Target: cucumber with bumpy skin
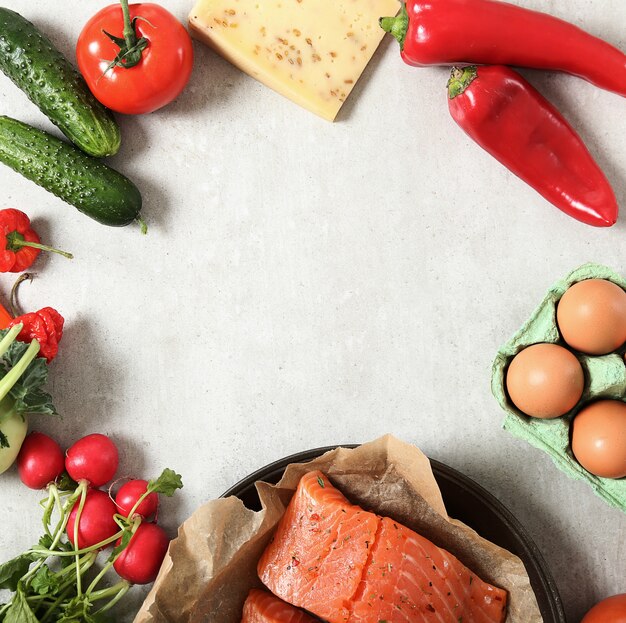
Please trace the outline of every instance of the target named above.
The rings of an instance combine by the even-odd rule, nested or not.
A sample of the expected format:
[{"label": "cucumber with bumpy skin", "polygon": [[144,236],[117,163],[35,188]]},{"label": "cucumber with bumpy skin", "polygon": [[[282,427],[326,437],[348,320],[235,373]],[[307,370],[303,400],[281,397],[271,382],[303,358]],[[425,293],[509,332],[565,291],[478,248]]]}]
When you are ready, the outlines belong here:
[{"label": "cucumber with bumpy skin", "polygon": [[120,145],[120,133],[119,128],[111,113],[94,97],[81,75],[54,46],[49,39],[40,33],[33,24],[14,11],[0,7],[0,68],[76,146],[92,156],[101,157],[116,154]]},{"label": "cucumber with bumpy skin", "polygon": [[139,218],[142,202],[139,190],[129,179],[100,161],[85,154],[71,145],[45,132],[8,117],[0,116],[0,161],[75,207],[80,211],[103,224],[113,226],[124,226]]}]

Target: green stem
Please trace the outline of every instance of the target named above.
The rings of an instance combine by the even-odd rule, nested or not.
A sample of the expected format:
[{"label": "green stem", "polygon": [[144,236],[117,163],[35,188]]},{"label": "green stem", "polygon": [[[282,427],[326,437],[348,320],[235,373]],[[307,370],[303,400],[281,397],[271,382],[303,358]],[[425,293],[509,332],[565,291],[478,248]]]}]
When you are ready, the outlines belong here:
[{"label": "green stem", "polygon": [[121,537],[123,533],[122,529],[114,535],[96,544],[86,548],[64,552],[65,551],[53,551],[36,547],[30,550],[34,553],[50,556],[67,557],[71,556],[87,554],[91,552],[96,551],[112,543]]},{"label": "green stem", "polygon": [[152,492],[148,486],[145,491],[138,499],[134,505],[131,509],[126,518],[126,519],[130,520],[141,504]]},{"label": "green stem", "polygon": [[80,519],[86,498],[87,488],[85,485],[81,492],[80,500],[74,522],[74,549],[75,557],[76,579],[77,596],[81,596],[82,592],[82,577],[80,573],[80,567],[79,562],[80,556],[78,553],[78,539]]},{"label": "green stem", "polygon": [[450,78],[447,84],[449,100],[451,100],[464,93],[469,86],[478,76],[478,71],[476,66],[461,67],[463,68],[455,67],[452,68]]},{"label": "green stem", "polygon": [[136,219],[136,221],[140,227],[140,231],[142,235],[146,235],[148,232],[148,226],[146,222],[139,216]]},{"label": "green stem", "polygon": [[17,310],[17,292],[20,285],[23,281],[28,280],[33,280],[34,275],[26,272],[21,275],[20,276],[13,285],[11,289],[9,302],[12,315],[16,317],[20,315]]},{"label": "green stem", "polygon": [[137,44],[137,39],[130,15],[129,6],[128,0],[120,0],[121,5],[123,14],[124,23],[123,34],[127,47],[127,49],[130,49]]},{"label": "green stem", "polygon": [[0,357],[2,357],[9,349],[11,345],[16,339],[23,327],[23,324],[20,324],[13,326],[0,342]]},{"label": "green stem", "polygon": [[54,490],[57,488],[53,486],[48,490],[48,497],[43,506],[44,512],[42,521],[44,528],[45,534],[51,538],[52,536],[50,529],[49,521],[47,521],[51,514],[55,504]]},{"label": "green stem", "polygon": [[7,236],[7,249],[16,252],[23,247],[29,247],[45,251],[59,254],[69,259],[73,259],[73,254],[39,243],[25,240],[23,236],[17,232],[10,232]]},{"label": "green stem", "polygon": [[389,33],[397,40],[400,45],[400,49],[404,50],[405,41],[409,25],[409,18],[406,7],[406,3],[403,3],[400,13],[394,17],[381,17],[379,20],[379,25],[385,32]]},{"label": "green stem", "polygon": [[40,349],[39,342],[35,339],[33,339],[27,350],[18,362],[5,376],[0,382],[0,401],[5,398],[33,360],[35,359]]},{"label": "green stem", "polygon": [[[116,560],[117,560],[124,550],[120,550],[112,559],[110,559],[107,563],[101,570],[89,586],[86,591],[86,595],[90,596],[98,592],[94,593],[95,588],[107,572],[108,570],[112,568]],[[131,529],[131,534],[134,535],[142,521],[140,517],[137,517]]]},{"label": "green stem", "polygon": [[[85,572],[91,568],[97,559],[97,552],[92,552],[82,557],[79,569],[82,578]],[[58,590],[62,592],[67,588],[71,588],[74,584],[74,579],[71,575],[75,568],[71,565],[57,573],[58,576],[61,576],[70,574],[70,577],[66,578],[60,585]]]},{"label": "green stem", "polygon": [[[115,597],[104,606],[95,612],[94,611],[94,615],[100,614],[110,609],[127,593],[130,588],[130,584],[123,580],[106,591],[113,595],[112,591],[115,589],[116,593]],[[92,596],[92,601],[95,601],[105,597],[109,597],[109,594],[97,597]]]},{"label": "green stem", "polygon": [[66,598],[72,587],[69,587],[59,595],[55,601],[51,604],[46,612],[43,617],[39,619],[39,623],[46,623],[54,613],[59,604]]},{"label": "green stem", "polygon": [[[65,530],[69,517],[70,511],[81,492],[80,486],[70,497],[61,511],[61,517],[53,533],[53,540],[49,549],[36,547],[31,549],[30,552],[40,555],[42,557],[37,562],[22,579],[25,584],[37,571],[44,563],[46,558],[50,556],[61,556],[66,552],[59,552],[54,549],[60,540]],[[74,552],[67,552],[68,555],[74,555]],[[60,505],[60,498],[58,502]]]}]

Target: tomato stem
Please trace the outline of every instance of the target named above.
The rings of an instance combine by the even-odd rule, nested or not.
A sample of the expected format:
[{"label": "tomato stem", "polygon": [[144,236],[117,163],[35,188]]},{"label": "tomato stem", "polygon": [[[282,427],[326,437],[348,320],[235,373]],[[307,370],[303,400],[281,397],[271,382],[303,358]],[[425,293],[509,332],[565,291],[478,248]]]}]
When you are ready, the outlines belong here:
[{"label": "tomato stem", "polygon": [[136,33],[133,27],[133,24],[131,20],[128,0],[120,0],[122,8],[124,22],[123,35],[126,42],[127,48],[130,49],[137,43]]},{"label": "tomato stem", "polygon": [[103,75],[115,66],[126,68],[130,68],[135,66],[141,62],[143,50],[150,44],[145,37],[138,38],[136,30],[136,22],[142,18],[139,17],[131,18],[128,0],[120,0],[122,10],[124,26],[123,27],[123,37],[121,38],[105,31],[104,34],[110,38],[112,42],[120,48],[118,53],[115,58],[111,61],[103,73]]}]

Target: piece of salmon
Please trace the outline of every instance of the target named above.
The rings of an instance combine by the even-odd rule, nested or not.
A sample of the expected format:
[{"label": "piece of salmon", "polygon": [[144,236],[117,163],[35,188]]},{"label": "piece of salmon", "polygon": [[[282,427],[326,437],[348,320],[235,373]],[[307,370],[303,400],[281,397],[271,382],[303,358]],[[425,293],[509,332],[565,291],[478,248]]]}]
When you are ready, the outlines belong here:
[{"label": "piece of salmon", "polygon": [[265,591],[252,588],[244,604],[243,615],[241,623],[318,623],[315,619],[303,612]]},{"label": "piece of salmon", "polygon": [[390,519],[380,517],[350,503],[320,472],[314,471],[303,476],[293,497],[278,525],[273,539],[261,557],[258,567],[259,577],[270,590],[282,599],[333,623],[503,623],[506,613],[507,592],[484,582],[453,556],[413,531]]},{"label": "piece of salmon", "polygon": [[369,548],[373,545],[379,521],[377,516],[351,504],[320,472],[314,471],[303,476],[292,499],[279,523],[272,542],[261,557],[258,567],[259,576],[263,583],[276,595],[288,602],[303,608],[332,623],[343,623],[349,620],[352,598],[357,591],[369,557]]}]

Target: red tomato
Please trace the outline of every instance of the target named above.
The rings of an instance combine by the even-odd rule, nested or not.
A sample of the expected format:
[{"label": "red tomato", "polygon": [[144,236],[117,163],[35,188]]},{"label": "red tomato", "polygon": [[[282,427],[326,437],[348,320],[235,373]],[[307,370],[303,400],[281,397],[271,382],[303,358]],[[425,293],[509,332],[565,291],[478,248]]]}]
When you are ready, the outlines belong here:
[{"label": "red tomato", "polygon": [[118,557],[114,564],[114,568],[120,577],[134,584],[147,584],[155,580],[168,548],[169,539],[165,532],[158,526],[152,523],[141,523],[127,546]]},{"label": "red tomato", "polygon": [[58,443],[43,433],[33,432],[24,441],[17,458],[17,465],[20,478],[25,485],[32,489],[43,489],[61,475],[64,470],[64,455]]},{"label": "red tomato", "polygon": [[129,68],[115,66],[107,70],[110,63],[121,50],[103,31],[122,38],[124,25],[122,9],[119,3],[104,8],[91,18],[83,29],[78,39],[76,51],[79,68],[92,92],[99,101],[109,108],[120,113],[137,114],[152,112],[168,104],[180,94],[189,80],[193,63],[193,50],[190,36],[180,22],[165,9],[156,4],[144,3],[130,5],[130,18],[140,17],[135,23],[137,36],[147,39],[148,43],[138,64]]},{"label": "red tomato", "polygon": [[580,623],[626,623],[626,593],[613,596],[605,599],[597,604],[586,614]]},{"label": "red tomato", "polygon": [[[96,489],[89,489],[87,493],[79,521],[78,530],[78,549],[91,547],[115,535],[119,528],[114,519],[117,508],[106,492]],[[74,505],[70,513],[66,529],[66,533],[70,542],[74,545],[74,528],[80,500],[79,498]]]}]

